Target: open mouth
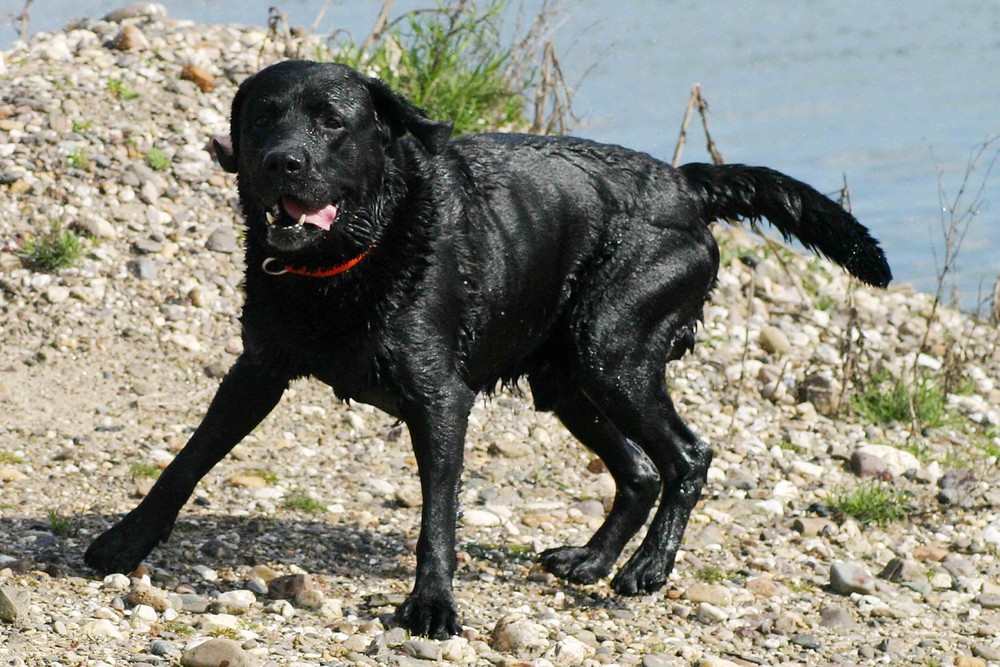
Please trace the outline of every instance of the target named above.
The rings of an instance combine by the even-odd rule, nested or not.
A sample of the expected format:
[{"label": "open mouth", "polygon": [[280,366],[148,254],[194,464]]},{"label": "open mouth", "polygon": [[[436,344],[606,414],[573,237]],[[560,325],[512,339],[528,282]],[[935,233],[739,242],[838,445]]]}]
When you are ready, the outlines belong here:
[{"label": "open mouth", "polygon": [[318,207],[314,207],[294,197],[286,195],[281,198],[271,209],[265,212],[268,224],[280,227],[286,227],[311,225],[328,232],[338,215],[338,207],[334,202]]}]

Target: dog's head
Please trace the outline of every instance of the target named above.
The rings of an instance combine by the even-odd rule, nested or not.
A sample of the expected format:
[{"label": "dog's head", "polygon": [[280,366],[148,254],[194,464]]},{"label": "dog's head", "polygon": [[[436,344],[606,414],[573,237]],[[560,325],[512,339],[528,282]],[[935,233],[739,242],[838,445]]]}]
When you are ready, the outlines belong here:
[{"label": "dog's head", "polygon": [[233,100],[231,122],[231,146],[215,140],[215,151],[224,170],[238,174],[241,201],[252,234],[264,229],[266,244],[276,252],[308,261],[342,260],[364,251],[377,238],[380,201],[392,144],[409,132],[430,155],[442,152],[451,134],[452,124],[430,121],[421,110],[383,84],[344,65],[303,61],[287,61],[266,68],[243,82]]}]

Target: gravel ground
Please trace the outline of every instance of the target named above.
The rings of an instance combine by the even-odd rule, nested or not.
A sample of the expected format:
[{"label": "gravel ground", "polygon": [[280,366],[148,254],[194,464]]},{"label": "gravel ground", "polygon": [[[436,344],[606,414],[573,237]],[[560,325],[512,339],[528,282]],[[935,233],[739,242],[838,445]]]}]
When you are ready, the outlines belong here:
[{"label": "gravel ground", "polygon": [[[550,415],[534,413],[524,394],[503,393],[477,404],[469,426],[456,589],[466,631],[445,643],[408,637],[386,621],[411,586],[421,498],[406,431],[372,408],[342,405],[323,385],[299,380],[266,422],[203,481],[170,538],[138,572],[98,578],[80,560],[88,542],[137,501],[196,425],[220,378],[239,352],[241,255],[233,179],[216,167],[205,149],[211,135],[227,131],[228,104],[241,78],[307,43],[269,40],[257,30],[139,16],[38,36],[0,56],[0,332],[0,661],[14,665],[204,665],[427,664],[540,665],[1000,664],[1000,436],[1000,356],[997,327],[942,308],[930,323],[931,298],[900,285],[881,294],[857,287],[826,262],[765,246],[742,233],[719,229],[726,261],[695,352],[667,370],[679,410],[718,453],[667,589],[628,600],[611,595],[607,583],[579,587],[557,581],[535,567],[535,553],[552,546],[583,543],[600,523],[614,491],[610,476]],[[882,371],[899,376],[914,365],[961,379],[961,391],[949,397],[945,424],[913,435],[908,424],[867,424],[845,408],[854,378]],[[909,494],[908,519],[878,527],[827,511],[831,495],[856,488],[870,476]],[[53,224],[86,233],[83,258],[51,274],[30,270],[12,251]]]}]

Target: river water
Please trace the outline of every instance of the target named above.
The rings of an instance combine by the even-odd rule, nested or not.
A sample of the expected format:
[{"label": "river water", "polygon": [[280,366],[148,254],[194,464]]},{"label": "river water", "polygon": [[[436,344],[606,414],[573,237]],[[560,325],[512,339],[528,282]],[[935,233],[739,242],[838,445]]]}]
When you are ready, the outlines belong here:
[{"label": "river water", "polygon": [[[1000,271],[1000,163],[988,178],[985,169],[1000,147],[996,140],[967,180],[965,174],[975,147],[1000,133],[1000,3],[995,0],[876,2],[868,0],[606,0],[565,0],[553,34],[567,79],[575,87],[574,108],[580,120],[573,133],[642,150],[669,161],[692,83],[700,83],[710,106],[710,131],[727,161],[773,166],[832,194],[848,179],[855,214],[884,244],[897,279],[931,291],[937,282],[935,254],[943,256],[941,223],[965,181],[966,193],[956,209],[960,215],[975,210],[959,256],[958,271],[950,282],[965,308],[973,308],[990,294]],[[294,25],[311,25],[323,3],[319,0],[165,0],[172,17],[205,22],[265,25],[269,5],[278,4]],[[31,8],[31,31],[56,29],[83,15],[100,16],[124,3],[120,0],[35,0]],[[367,34],[382,3],[375,0],[333,0],[318,32],[345,29],[359,38]],[[684,161],[708,161],[700,129],[692,126]],[[394,12],[433,5],[433,0],[396,0]],[[19,9],[23,0],[0,0],[0,15]],[[9,47],[15,31],[2,25],[0,48]],[[527,11],[540,3],[526,0]]]}]

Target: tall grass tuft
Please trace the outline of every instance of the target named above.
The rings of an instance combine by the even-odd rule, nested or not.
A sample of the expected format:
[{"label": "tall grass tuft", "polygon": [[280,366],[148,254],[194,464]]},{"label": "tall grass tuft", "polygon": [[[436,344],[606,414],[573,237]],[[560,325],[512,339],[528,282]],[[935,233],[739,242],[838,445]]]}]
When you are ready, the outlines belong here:
[{"label": "tall grass tuft", "polygon": [[83,254],[83,243],[80,237],[71,231],[56,226],[46,232],[35,236],[27,240],[17,254],[25,266],[35,271],[52,272],[73,265]]},{"label": "tall grass tuft", "polygon": [[[507,131],[558,131],[565,126],[565,117],[569,115],[568,98],[554,55],[547,55],[541,66],[546,68],[542,74],[530,60],[540,51],[551,52],[551,45],[542,46],[540,25],[551,12],[546,6],[536,22],[526,33],[509,45],[502,41],[500,26],[506,0],[489,0],[483,3],[461,1],[451,6],[440,4],[437,9],[409,12],[392,21],[383,20],[361,45],[345,38],[332,44],[332,58],[378,77],[426,111],[431,118],[454,121],[456,135],[492,130]],[[543,123],[529,119],[527,109],[530,101],[558,116]]]}]

